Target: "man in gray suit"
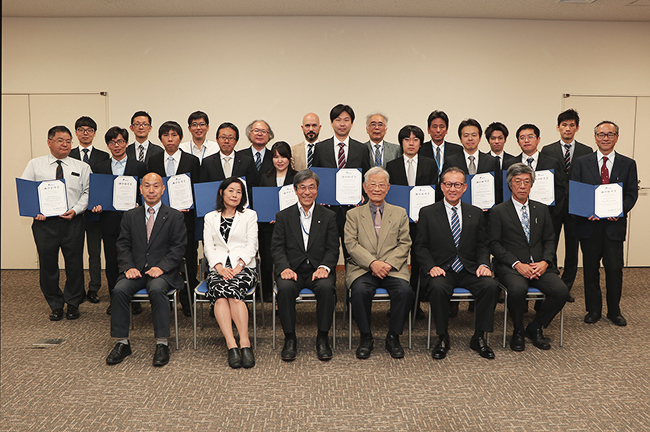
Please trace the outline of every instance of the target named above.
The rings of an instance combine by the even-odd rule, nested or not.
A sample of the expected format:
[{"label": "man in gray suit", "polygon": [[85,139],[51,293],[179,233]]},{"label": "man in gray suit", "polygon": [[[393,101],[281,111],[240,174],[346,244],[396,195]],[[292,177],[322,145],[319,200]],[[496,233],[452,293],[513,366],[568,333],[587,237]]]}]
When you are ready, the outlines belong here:
[{"label": "man in gray suit", "polygon": [[366,130],[370,139],[365,144],[368,148],[369,152],[371,167],[379,166],[385,169],[387,163],[401,156],[402,152],[399,145],[383,141],[387,131],[388,118],[384,114],[378,113],[370,113],[366,119]]},{"label": "man in gray suit", "polygon": [[303,118],[302,124],[301,126],[305,139],[304,141],[291,147],[292,156],[295,170],[300,171],[307,169],[311,169],[313,162],[313,157],[316,143],[318,142],[319,133],[321,129],[320,118],[314,113],[308,113]]}]

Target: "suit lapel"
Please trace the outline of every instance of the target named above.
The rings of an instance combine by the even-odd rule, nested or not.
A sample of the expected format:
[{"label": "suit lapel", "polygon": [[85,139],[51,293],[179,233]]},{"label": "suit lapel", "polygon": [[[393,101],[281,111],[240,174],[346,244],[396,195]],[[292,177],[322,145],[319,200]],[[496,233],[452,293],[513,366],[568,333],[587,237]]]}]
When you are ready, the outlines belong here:
[{"label": "suit lapel", "polygon": [[146,205],[142,206],[138,207],[137,206],[135,215],[137,221],[135,222],[137,229],[135,230],[141,238],[140,239],[143,245],[147,245],[146,223],[145,218],[145,211]]},{"label": "suit lapel", "polygon": [[614,183],[618,182],[618,179],[622,171],[622,165],[621,161],[622,159],[620,155],[616,154],[610,175],[610,183]]},{"label": "suit lapel", "polygon": [[[291,221],[290,225],[293,233],[302,250],[304,250],[304,243],[302,233],[302,224],[300,218],[300,209],[297,207],[300,205],[299,203],[291,207]],[[311,227],[310,228],[308,246],[309,246],[312,240],[312,236]],[[312,226],[315,215],[315,214],[312,217]],[[313,212],[315,213],[315,207]]]},{"label": "suit lapel", "polygon": [[[322,210],[317,203],[314,207],[312,218],[311,225],[309,232],[307,250],[310,250],[313,245],[314,239],[318,237],[322,228],[322,223],[321,219],[322,215]],[[319,245],[320,248],[323,245]],[[304,241],[302,244],[304,245]]]},{"label": "suit lapel", "polygon": [[539,222],[540,209],[539,209],[537,204],[533,204],[529,199],[530,217],[530,237],[531,241],[529,242],[532,244],[534,239],[541,237],[541,234]]},{"label": "suit lapel", "polygon": [[[391,228],[393,224],[394,212],[392,208],[386,203],[384,205],[384,210],[382,216],[381,227],[377,244],[377,253],[381,250],[383,244],[388,237],[389,233],[393,232]],[[372,234],[376,237],[374,229],[374,222],[370,217],[372,224]]]},{"label": "suit lapel", "polygon": [[[526,237],[521,221],[513,203],[512,198],[507,202],[507,211],[511,219],[513,224],[517,227],[516,229],[521,235],[525,241],[527,241]],[[531,237],[532,239],[532,234]]]},{"label": "suit lapel", "polygon": [[[455,248],[455,243],[453,239],[453,236],[447,215],[446,208],[443,201],[442,205],[438,206],[435,214],[437,223],[442,227],[440,232],[444,232],[444,240]],[[461,241],[462,239],[462,231],[461,233]],[[463,216],[465,213],[463,211]]]},{"label": "suit lapel", "polygon": [[589,158],[587,165],[590,173],[593,178],[593,184],[600,184],[600,169],[598,165],[598,160],[596,151],[587,157]]},{"label": "suit lapel", "polygon": [[[363,235],[367,237],[370,241],[370,245],[377,245],[377,238],[374,227],[374,222],[372,217],[372,213],[368,204],[366,204],[366,208],[361,212],[361,219],[360,228],[363,232]],[[372,249],[371,248],[370,252],[375,252],[379,249],[376,247]],[[382,221],[382,227],[383,225],[383,219]],[[360,234],[360,240],[362,237]],[[380,234],[381,237],[381,231]]]}]

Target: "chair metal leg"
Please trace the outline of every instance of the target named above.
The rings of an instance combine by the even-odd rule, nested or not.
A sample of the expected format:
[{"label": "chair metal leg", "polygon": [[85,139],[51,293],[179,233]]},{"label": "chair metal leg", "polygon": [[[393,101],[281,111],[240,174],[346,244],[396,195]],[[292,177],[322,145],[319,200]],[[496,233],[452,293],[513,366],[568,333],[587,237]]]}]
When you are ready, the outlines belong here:
[{"label": "chair metal leg", "polygon": [[178,321],[177,300],[177,291],[174,291],[173,298],[174,315],[175,329],[176,349],[179,350],[179,344],[178,325]]},{"label": "chair metal leg", "polygon": [[193,323],[193,346],[196,351],[197,347],[197,296],[195,292],[195,294],[193,304],[193,315],[192,319]]},{"label": "chair metal leg", "polygon": [[351,351],[352,347],[352,311],[351,306],[349,302],[349,297],[348,299],[348,308],[349,320],[348,324],[349,330],[349,348]]},{"label": "chair metal leg", "polygon": [[428,320],[428,324],[427,343],[427,350],[431,349],[430,348],[431,338],[431,333],[432,313],[432,308],[430,303],[429,307]]},{"label": "chair metal leg", "polygon": [[417,315],[418,302],[420,290],[421,283],[419,277],[417,286],[415,299],[413,308],[412,319],[412,325],[415,326],[415,323]]},{"label": "chair metal leg", "polygon": [[504,290],[504,310],[503,331],[503,348],[507,347],[506,346],[507,325],[507,321],[508,301],[508,294],[507,290]]},{"label": "chair metal leg", "polygon": [[253,318],[253,322],[254,342],[254,349],[257,349],[257,335],[256,308],[256,291],[253,291]]},{"label": "chair metal leg", "polygon": [[273,292],[272,299],[272,349],[276,349],[276,296],[275,292]]},{"label": "chair metal leg", "polygon": [[336,349],[336,309],[334,308],[333,316],[332,329],[332,348],[335,349]]},{"label": "chair metal leg", "polygon": [[409,312],[409,349],[413,348],[412,347],[412,314],[414,319],[415,318],[415,314],[411,312]]},{"label": "chair metal leg", "polygon": [[564,322],[563,317],[563,308],[560,313],[560,347],[564,346],[563,345],[563,326]]}]

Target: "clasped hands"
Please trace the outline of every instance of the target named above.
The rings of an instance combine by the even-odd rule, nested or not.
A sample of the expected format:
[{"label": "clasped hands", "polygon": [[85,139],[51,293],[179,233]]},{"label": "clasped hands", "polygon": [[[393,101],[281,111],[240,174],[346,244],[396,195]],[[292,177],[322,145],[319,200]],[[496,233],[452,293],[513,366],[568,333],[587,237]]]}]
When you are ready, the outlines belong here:
[{"label": "clasped hands", "polygon": [[[476,271],[476,276],[479,277],[492,276],[491,270],[485,265],[480,265]],[[434,266],[429,273],[431,277],[446,276],[446,272],[440,267]]]},{"label": "clasped hands", "polygon": [[228,280],[234,277],[239,273],[240,273],[244,266],[239,261],[235,268],[224,267],[220,262],[214,267],[218,274],[220,274],[224,280]]},{"label": "clasped hands", "polygon": [[[156,278],[164,274],[164,271],[158,267],[152,267],[144,273],[152,278]],[[142,277],[141,272],[135,268],[131,268],[125,272],[126,279],[136,279]]]},{"label": "clasped hands", "polygon": [[516,264],[514,268],[523,276],[530,280],[535,279],[539,279],[546,271],[548,267],[548,263],[545,261],[542,261],[529,264],[525,264],[520,262]]},{"label": "clasped hands", "polygon": [[[292,280],[297,281],[297,273],[290,269],[291,268],[286,268],[281,272],[280,277],[284,280]],[[312,281],[319,279],[324,279],[329,276],[329,272],[323,267],[319,267],[312,275]]]}]

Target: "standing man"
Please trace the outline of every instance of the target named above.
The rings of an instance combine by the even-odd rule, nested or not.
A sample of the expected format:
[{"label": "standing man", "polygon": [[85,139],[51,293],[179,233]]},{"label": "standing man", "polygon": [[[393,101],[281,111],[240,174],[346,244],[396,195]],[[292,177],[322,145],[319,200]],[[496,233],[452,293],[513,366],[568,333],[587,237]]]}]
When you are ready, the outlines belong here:
[{"label": "standing man", "polygon": [[319,177],[310,170],[302,170],[294,176],[294,189],[299,202],[277,214],[271,249],[276,273],[278,311],[285,335],[285,341],[281,356],[284,361],[293,361],[297,356],[297,339],[295,333],[295,323],[296,319],[295,302],[301,289],[307,288],[314,292],[317,300],[317,312],[318,332],[316,340],[316,349],[319,360],[328,360],[332,358],[332,351],[329,345],[328,333],[331,328],[336,301],[336,267],[339,255],[339,244],[335,213],[315,203],[319,185]]},{"label": "standing man", "polygon": [[[562,310],[568,297],[568,289],[559,277],[555,262],[555,247],[553,226],[548,208],[543,204],[529,199],[530,191],[535,180],[534,169],[520,162],[510,166],[507,172],[507,183],[512,193],[512,198],[494,207],[490,212],[488,231],[491,250],[495,260],[495,273],[500,282],[508,289],[508,307],[514,326],[514,331],[510,344],[512,351],[523,351],[525,347],[524,337],[528,336],[536,347],[543,350],[550,350],[550,345],[544,337],[542,329],[548,326],[555,316]],[[542,303],[534,318],[524,330],[523,315],[526,308],[526,298],[529,287],[538,288],[545,296],[546,300],[535,302]]]},{"label": "standing man", "polygon": [[[174,175],[188,173],[190,174],[192,186],[200,177],[200,163],[197,157],[178,149],[183,136],[182,128],[177,122],[167,121],[160,126],[158,133],[159,138],[165,148],[164,152],[152,156],[148,165],[148,171],[156,173],[162,177],[168,177]],[[195,209],[182,210],[184,218],[187,236],[185,256],[190,288],[196,287],[198,283],[197,276],[197,255],[198,243],[195,239]],[[180,298],[184,315],[187,317],[191,317],[191,302],[184,293],[181,293]]]},{"label": "standing man", "polygon": [[638,182],[636,161],[614,151],[619,135],[619,126],[610,121],[602,121],[594,129],[597,151],[577,159],[573,168],[572,180],[595,185],[600,184],[623,183],[623,217],[611,217],[606,219],[600,219],[594,215],[588,218],[578,217],[576,221],[575,232],[580,241],[583,257],[583,265],[586,309],[587,313],[584,319],[585,323],[595,323],[601,318],[602,306],[599,271],[601,258],[606,272],[606,286],[607,318],[617,326],[625,326],[627,322],[620,312],[620,300],[622,293],[623,243],[626,237],[627,215],[633,208],[638,198]]},{"label": "standing man", "polygon": [[[270,151],[266,146],[275,136],[269,124],[263,120],[255,120],[246,127],[246,135],[251,143],[250,147],[237,152],[237,154],[251,158],[254,164],[256,172],[255,178],[246,180],[249,186],[258,186],[262,175],[269,171],[273,165],[272,161],[273,157]],[[264,245],[260,243],[260,251]]]},{"label": "standing man", "polygon": [[440,184],[444,194],[444,200],[421,209],[418,225],[418,235],[414,249],[423,270],[423,286],[429,294],[429,301],[439,340],[432,352],[433,359],[444,359],[450,347],[450,340],[448,332],[449,308],[454,288],[463,287],[470,291],[475,300],[475,332],[470,341],[470,347],[485,359],[494,359],[494,353],[487,343],[484,333],[493,331],[494,312],[499,285],[492,277],[486,223],[482,210],[469,204],[461,203],[461,198],[467,187],[465,173],[458,168],[449,168],[444,171]]},{"label": "standing man", "polygon": [[503,166],[503,162],[514,157],[514,156],[504,151],[504,146],[506,142],[509,132],[507,128],[503,123],[497,122],[492,122],[485,131],[485,137],[489,144],[491,149],[489,154],[497,159],[497,160],[500,171]]},{"label": "standing man", "polygon": [[384,114],[378,113],[373,113],[366,116],[366,130],[370,139],[364,144],[368,147],[371,166],[379,166],[386,169],[387,163],[397,158],[401,155],[401,149],[399,145],[383,141],[387,131],[388,118]]},{"label": "standing man", "polygon": [[[257,174],[254,163],[252,159],[234,151],[239,138],[239,130],[233,123],[225,122],[218,127],[216,134],[219,151],[217,153],[205,158],[201,166],[201,182],[221,181],[231,176],[242,177],[246,177],[246,180],[255,178]],[[252,200],[249,195],[248,200]]]},{"label": "standing man", "polygon": [[207,113],[200,111],[196,111],[191,113],[188,119],[188,129],[192,138],[188,141],[180,144],[180,150],[198,157],[201,164],[205,158],[218,152],[219,148],[216,142],[207,139],[207,135],[209,131],[209,119]]},{"label": "standing man", "polygon": [[[449,119],[445,112],[436,110],[429,114],[427,121],[428,130],[431,140],[423,143],[420,153],[421,156],[427,157],[435,159],[438,168],[439,176],[442,172],[446,157],[455,154],[462,153],[463,147],[455,143],[445,142],[445,136],[447,135],[449,126]],[[442,194],[439,198],[442,199]]]},{"label": "standing man", "polygon": [[179,270],[187,240],[185,227],[181,213],[163,204],[161,199],[164,189],[162,178],[157,173],[149,173],[143,178],[140,190],[146,205],[134,208],[125,213],[121,223],[121,233],[117,243],[120,275],[112,299],[111,336],[118,340],[106,359],[107,364],[112,365],[122,362],[132,351],[129,341],[130,303],[133,295],[145,287],[151,303],[156,348],[153,359],[153,366],[165,366],[169,361],[168,339],[170,335],[170,315],[168,293],[170,289],[182,290],[183,282]]},{"label": "standing man", "polygon": [[[89,269],[90,279],[87,294],[84,290],[84,295],[92,303],[99,303],[100,299],[97,293],[101,287],[101,243],[102,237],[101,224],[98,216],[90,213],[84,213],[86,237],[87,248],[89,261]],[[108,153],[93,147],[93,142],[97,128],[96,122],[92,118],[85,116],[81,116],[75,123],[75,130],[77,138],[79,141],[79,147],[75,148],[70,151],[70,157],[80,160],[90,165],[92,172],[96,172],[97,165],[109,158]]]},{"label": "standing man", "polygon": [[[91,170],[89,165],[69,157],[72,140],[70,130],[64,126],[55,126],[48,131],[48,146],[51,154],[30,160],[21,177],[26,180],[37,181],[64,179],[66,184],[66,192],[69,210],[57,217],[46,217],[40,213],[34,218],[32,229],[40,264],[40,287],[51,309],[50,320],[59,322],[64,316],[63,306],[67,304],[66,318],[70,320],[79,318],[80,314],[78,307],[84,296],[83,253],[85,225],[82,213],[86,211],[88,202],[89,177]],[[64,291],[59,288],[59,269],[58,262],[59,250],[62,251],[65,263],[66,279]]]},{"label": "standing man", "polygon": [[350,288],[350,302],[353,315],[361,334],[360,343],[356,351],[357,358],[364,359],[369,357],[374,345],[374,341],[370,327],[372,299],[377,288],[385,288],[389,293],[391,314],[385,348],[393,358],[404,358],[404,352],[399,339],[409,312],[413,305],[414,295],[409,285],[409,272],[407,260],[411,245],[406,211],[402,208],[386,203],[385,198],[390,186],[388,173],[382,167],[374,167],[366,172],[363,185],[364,190],[368,196],[369,202],[362,206],[353,208],[348,212],[345,227],[345,243],[351,258],[348,264],[346,274],[346,283]]},{"label": "standing man", "polygon": [[[453,167],[460,168],[466,174],[472,175],[476,174],[492,172],[496,175],[499,170],[498,161],[494,157],[487,153],[483,153],[478,150],[482,134],[482,129],[480,124],[474,119],[470,118],[462,121],[459,125],[458,130],[458,134],[461,141],[463,151],[447,156],[444,163],[445,169]],[[497,183],[498,178],[495,178],[495,186]]]},{"label": "standing man", "polygon": [[313,157],[315,149],[315,145],[318,141],[319,134],[321,129],[320,118],[314,113],[308,113],[303,118],[301,128],[305,138],[303,142],[292,146],[291,149],[294,163],[294,167],[297,171],[301,171],[305,169],[311,169],[313,162]]},{"label": "standing man", "polygon": [[[557,130],[560,134],[560,140],[554,143],[546,145],[541,149],[541,154],[552,157],[564,164],[566,174],[565,179],[565,188],[566,198],[563,205],[558,211],[558,223],[555,227],[556,243],[558,245],[562,224],[564,227],[565,254],[562,278],[570,291],[575,280],[578,264],[578,239],[575,235],[575,217],[568,214],[569,200],[569,180],[572,174],[573,163],[577,158],[593,153],[592,148],[576,141],[574,137],[579,128],[579,115],[575,110],[570,109],[558,114]],[[570,294],[568,301],[573,303],[574,299]]]},{"label": "standing man", "polygon": [[130,128],[135,137],[135,141],[127,147],[127,155],[128,157],[143,163],[148,164],[150,157],[156,154],[163,153],[163,149],[149,141],[148,136],[152,129],[152,120],[150,115],[144,111],[138,111],[132,116]]}]

